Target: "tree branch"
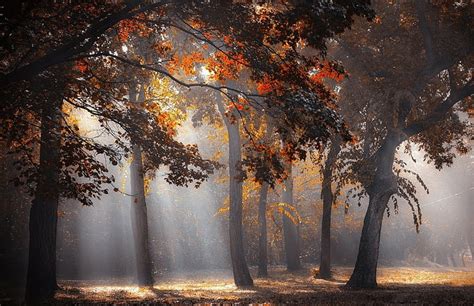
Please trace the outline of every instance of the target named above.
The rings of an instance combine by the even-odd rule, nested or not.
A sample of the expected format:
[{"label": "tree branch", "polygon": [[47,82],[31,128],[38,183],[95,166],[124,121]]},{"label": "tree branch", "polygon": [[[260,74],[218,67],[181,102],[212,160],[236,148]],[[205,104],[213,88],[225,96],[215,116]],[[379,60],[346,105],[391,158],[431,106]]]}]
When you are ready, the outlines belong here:
[{"label": "tree branch", "polygon": [[419,133],[423,132],[443,119],[447,112],[458,102],[465,98],[474,94],[474,84],[472,80],[461,88],[457,89],[452,88],[449,96],[439,105],[427,116],[423,119],[415,122],[406,127],[402,131],[406,139]]},{"label": "tree branch", "polygon": [[145,64],[141,64],[123,57],[110,53],[104,52],[106,53],[94,53],[79,57],[81,58],[104,57],[110,57],[122,62],[123,63],[134,67],[148,70],[156,72],[165,76],[169,78],[176,83],[184,87],[189,88],[198,87],[205,88],[209,88],[221,92],[232,100],[228,93],[223,90],[225,90],[239,94],[247,98],[264,97],[264,96],[257,94],[250,94],[240,90],[227,86],[217,86],[205,83],[188,83],[184,81],[177,78],[170,73],[164,69]]},{"label": "tree branch", "polygon": [[419,26],[423,39],[428,65],[431,66],[433,65],[435,58],[435,54],[434,50],[433,45],[432,33],[428,23],[425,15],[426,9],[426,5],[425,1],[415,1],[416,12],[418,16]]},{"label": "tree branch", "polygon": [[135,10],[142,2],[141,0],[133,0],[127,2],[126,6],[117,12],[103,19],[98,21],[90,27],[82,34],[77,36],[51,52],[30,63],[12,71],[6,74],[0,75],[0,87],[4,87],[14,82],[18,81],[31,79],[48,68],[52,66],[66,61],[75,55],[88,50],[102,34],[122,20],[129,18],[139,13],[164,4],[164,2],[153,3],[142,7],[142,8]]}]

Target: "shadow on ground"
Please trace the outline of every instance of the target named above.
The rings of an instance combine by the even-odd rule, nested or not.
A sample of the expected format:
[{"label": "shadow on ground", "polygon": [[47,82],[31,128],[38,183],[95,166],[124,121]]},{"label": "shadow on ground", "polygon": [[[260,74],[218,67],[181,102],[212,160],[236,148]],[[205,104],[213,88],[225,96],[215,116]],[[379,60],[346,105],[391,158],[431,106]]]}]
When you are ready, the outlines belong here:
[{"label": "shadow on ground", "polygon": [[315,271],[312,267],[293,273],[288,272],[282,267],[272,267],[269,278],[255,278],[255,286],[251,288],[236,288],[228,271],[213,270],[161,276],[154,287],[141,288],[124,284],[124,280],[102,281],[61,281],[62,289],[56,295],[53,304],[130,303],[233,303],[303,304],[394,304],[417,303],[450,304],[474,304],[474,271],[467,271],[447,269],[411,268],[379,268],[379,288],[374,290],[346,290],[344,285],[351,273],[351,268],[335,268],[332,279],[328,281],[314,278]]}]

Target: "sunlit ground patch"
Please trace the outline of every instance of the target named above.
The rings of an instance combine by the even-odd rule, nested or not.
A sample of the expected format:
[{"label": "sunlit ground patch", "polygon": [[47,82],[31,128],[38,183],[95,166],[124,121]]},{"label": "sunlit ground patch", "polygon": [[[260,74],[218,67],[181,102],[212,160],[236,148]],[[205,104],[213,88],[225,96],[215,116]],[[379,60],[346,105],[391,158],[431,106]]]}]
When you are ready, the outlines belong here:
[{"label": "sunlit ground patch", "polygon": [[76,287],[71,287],[65,286],[63,290],[59,292],[56,296],[57,299],[73,299],[97,301],[102,300],[106,302],[112,301],[129,300],[149,300],[155,298],[156,294],[148,288],[140,288],[136,286],[105,286],[101,285],[97,286],[85,284],[80,284]]},{"label": "sunlit ground patch", "polygon": [[425,269],[407,268],[382,268],[378,274],[378,282],[381,284],[396,284],[407,285],[414,284],[437,285],[461,286],[474,285],[474,271],[464,271],[444,269],[444,270]]},{"label": "sunlit ground patch", "polygon": [[433,300],[456,301],[474,299],[474,270],[465,270],[414,268],[380,268],[378,274],[378,283],[382,289],[356,292],[346,291],[343,286],[352,272],[352,268],[335,268],[332,279],[328,281],[314,278],[312,268],[296,273],[289,273],[282,267],[272,267],[269,278],[254,278],[255,286],[251,288],[238,288],[234,285],[231,275],[210,271],[203,273],[189,273],[159,278],[154,286],[141,288],[127,284],[120,284],[120,280],[113,280],[108,283],[88,281],[84,282],[74,281],[65,281],[61,284],[64,289],[57,293],[56,300],[60,302],[130,302],[153,301],[174,303],[175,302],[201,302],[205,303],[213,301],[226,302],[258,302],[305,301],[318,302],[347,301],[353,298],[360,302],[369,295],[374,299],[387,299],[396,302],[405,302],[418,299],[417,295],[429,295]]}]

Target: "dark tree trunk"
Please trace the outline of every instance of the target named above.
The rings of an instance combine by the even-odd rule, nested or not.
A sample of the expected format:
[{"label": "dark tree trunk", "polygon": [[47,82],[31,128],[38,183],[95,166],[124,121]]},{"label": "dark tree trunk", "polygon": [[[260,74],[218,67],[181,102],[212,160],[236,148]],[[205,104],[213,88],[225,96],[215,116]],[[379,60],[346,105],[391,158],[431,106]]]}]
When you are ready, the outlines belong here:
[{"label": "dark tree trunk", "polygon": [[332,206],[334,201],[334,197],[331,184],[332,184],[332,169],[335,161],[340,150],[340,139],[333,139],[331,143],[331,147],[327,157],[323,174],[323,178],[321,195],[323,202],[323,211],[321,227],[321,250],[320,267],[318,277],[323,279],[327,279],[331,278],[331,222]]},{"label": "dark tree trunk", "polygon": [[241,161],[241,142],[239,128],[239,120],[237,119],[233,123],[225,116],[225,110],[222,101],[218,100],[218,107],[227,128],[229,139],[229,177],[230,183],[229,194],[230,198],[229,217],[230,248],[234,279],[235,284],[240,287],[253,286],[253,281],[249,271],[245,256],[243,240],[243,228],[242,219],[243,215],[242,192],[242,183],[240,178],[241,174],[239,168]]},{"label": "dark tree trunk", "polygon": [[[151,258],[149,248],[148,232],[147,211],[144,181],[144,174],[141,148],[138,144],[133,144],[132,152],[133,158],[130,167],[131,189],[132,197],[131,210],[132,228],[135,246],[136,263],[137,271],[137,281],[139,286],[148,286],[153,285],[152,269]],[[139,102],[144,100],[144,89],[142,85],[138,99]],[[130,98],[136,95],[135,90],[131,88],[130,93]],[[132,102],[135,102],[133,98],[131,98]]]},{"label": "dark tree trunk", "polygon": [[[297,226],[290,218],[283,214],[282,219],[283,223],[284,243],[285,252],[287,267],[288,270],[293,271],[297,270],[301,268],[298,231]],[[293,206],[293,188],[292,167],[291,162],[288,167],[288,177],[285,181],[285,188],[282,194],[283,202]]]},{"label": "dark tree trunk", "polygon": [[253,281],[249,272],[245,257],[243,239],[242,208],[242,183],[239,177],[240,173],[238,169],[241,158],[241,145],[238,124],[228,125],[229,137],[229,164],[230,186],[230,198],[229,223],[231,250],[231,257],[233,265],[233,269],[235,284],[238,286],[253,286]]},{"label": "dark tree trunk", "polygon": [[397,134],[389,134],[384,143],[378,151],[376,155],[376,171],[371,185],[367,187],[367,192],[369,196],[369,205],[365,217],[359,246],[359,250],[354,270],[347,284],[348,288],[373,288],[377,287],[376,274],[379,252],[380,239],[383,217],[385,210],[391,195],[397,192],[397,182],[392,170],[396,148],[399,143]]},{"label": "dark tree trunk", "polygon": [[458,265],[455,259],[454,253],[452,252],[450,252],[449,255],[450,260],[453,267],[458,267]]},{"label": "dark tree trunk", "polygon": [[[472,259],[474,260],[474,218],[470,217],[469,217],[467,221],[467,231],[466,235],[468,244],[471,252]],[[474,216],[474,204],[470,201],[465,202],[468,206],[467,216]],[[471,198],[472,200],[472,194],[471,192],[468,199]]]},{"label": "dark tree trunk", "polygon": [[40,160],[37,185],[35,194],[30,211],[29,230],[29,255],[26,290],[25,296],[27,304],[34,304],[42,302],[54,296],[54,293],[57,288],[56,271],[56,251],[57,221],[59,193],[60,150],[61,140],[61,129],[60,114],[62,102],[62,97],[58,97],[55,102],[50,103],[46,103],[42,111],[41,130]]},{"label": "dark tree trunk", "polygon": [[438,248],[436,252],[436,255],[435,262],[440,265],[447,266],[448,266],[448,259],[447,254],[444,248],[444,246],[438,246]]},{"label": "dark tree trunk", "polygon": [[351,288],[373,288],[377,287],[376,277],[376,273],[379,251],[379,247],[382,224],[385,207],[382,203],[387,203],[390,196],[384,195],[381,193],[370,197],[370,201],[365,218],[359,246],[359,250],[355,267],[351,277],[347,285]]},{"label": "dark tree trunk", "polygon": [[268,272],[267,267],[268,263],[267,252],[267,224],[266,217],[267,203],[268,187],[268,183],[263,183],[260,188],[260,192],[258,212],[259,234],[259,249],[258,272],[258,276],[263,277],[268,276]]}]

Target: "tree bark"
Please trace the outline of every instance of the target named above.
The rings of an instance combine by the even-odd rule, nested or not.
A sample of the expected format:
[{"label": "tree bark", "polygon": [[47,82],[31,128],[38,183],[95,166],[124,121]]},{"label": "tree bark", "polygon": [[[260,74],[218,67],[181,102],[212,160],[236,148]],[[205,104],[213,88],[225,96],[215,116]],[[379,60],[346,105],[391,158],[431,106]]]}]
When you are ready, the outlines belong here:
[{"label": "tree bark", "polygon": [[29,229],[29,254],[27,280],[25,296],[27,304],[35,304],[43,302],[53,297],[54,293],[57,288],[56,269],[56,252],[57,220],[59,196],[60,147],[61,145],[61,127],[60,114],[62,102],[62,96],[56,97],[56,101],[44,103],[41,118],[41,129],[40,160],[37,185],[30,212]]},{"label": "tree bark", "polygon": [[334,197],[331,184],[332,184],[332,169],[335,161],[340,150],[340,139],[332,139],[331,146],[326,160],[325,167],[323,171],[323,178],[321,195],[323,202],[323,211],[321,227],[321,250],[320,267],[318,277],[323,279],[327,279],[331,278],[331,222],[332,206],[334,201]]},{"label": "tree bark", "polygon": [[[153,285],[152,267],[149,247],[148,232],[147,209],[145,194],[144,178],[144,174],[141,147],[137,144],[133,144],[132,149],[133,159],[130,166],[131,189],[132,197],[131,211],[132,227],[135,245],[135,249],[137,273],[137,281],[139,286],[148,286]],[[130,92],[131,101],[136,102],[135,98],[136,94],[135,89],[131,85]],[[138,102],[143,101],[144,99],[144,87],[141,86]]]},{"label": "tree bark", "polygon": [[355,267],[347,286],[351,288],[377,288],[376,274],[379,251],[380,236],[381,232],[384,211],[387,203],[390,196],[381,192],[370,197],[369,204],[365,218],[359,246],[359,250]]},{"label": "tree bark", "polygon": [[[284,214],[282,216],[283,226],[284,240],[284,244],[287,267],[288,271],[293,271],[301,269],[300,254],[299,246],[297,225],[293,223],[293,221]],[[285,181],[285,188],[282,195],[283,202],[293,206],[293,189],[292,166],[291,162],[288,167],[288,177]]]},{"label": "tree bark", "polygon": [[263,277],[268,276],[268,272],[267,265],[268,267],[267,248],[267,225],[266,218],[267,202],[268,188],[268,183],[263,182],[260,188],[260,192],[258,213],[259,233],[259,245],[258,276]]},{"label": "tree bark", "polygon": [[240,287],[253,286],[253,281],[249,271],[245,256],[243,240],[243,231],[242,216],[243,212],[242,195],[242,184],[240,177],[239,165],[241,161],[241,142],[239,128],[239,118],[232,122],[226,117],[224,106],[221,100],[217,100],[217,105],[227,128],[229,139],[229,179],[230,183],[229,190],[230,201],[229,214],[229,223],[230,245],[231,259],[235,284]]},{"label": "tree bark", "polygon": [[[474,220],[472,217],[468,217],[467,224],[467,231],[466,235],[469,248],[471,252],[471,257],[474,261]],[[466,201],[468,208],[466,216],[474,216],[474,203],[472,203],[469,199],[473,199],[472,194],[471,192],[468,196],[468,201]]]},{"label": "tree bark", "polygon": [[[268,247],[267,224],[266,214],[267,208],[267,202],[269,185],[267,182],[263,182],[260,188],[260,193],[258,213],[259,233],[258,275],[258,276],[263,277],[268,277]],[[273,124],[271,118],[267,117],[266,120],[266,132],[265,139],[269,144],[272,142],[271,137],[273,129]]]},{"label": "tree bark", "polygon": [[388,134],[383,144],[376,154],[376,171],[371,185],[366,188],[369,196],[369,205],[365,217],[359,246],[359,250],[354,270],[347,284],[347,287],[356,289],[361,288],[373,288],[377,287],[376,274],[379,252],[380,237],[384,212],[391,195],[397,192],[397,182],[392,170],[396,148],[399,143],[399,133]]}]

